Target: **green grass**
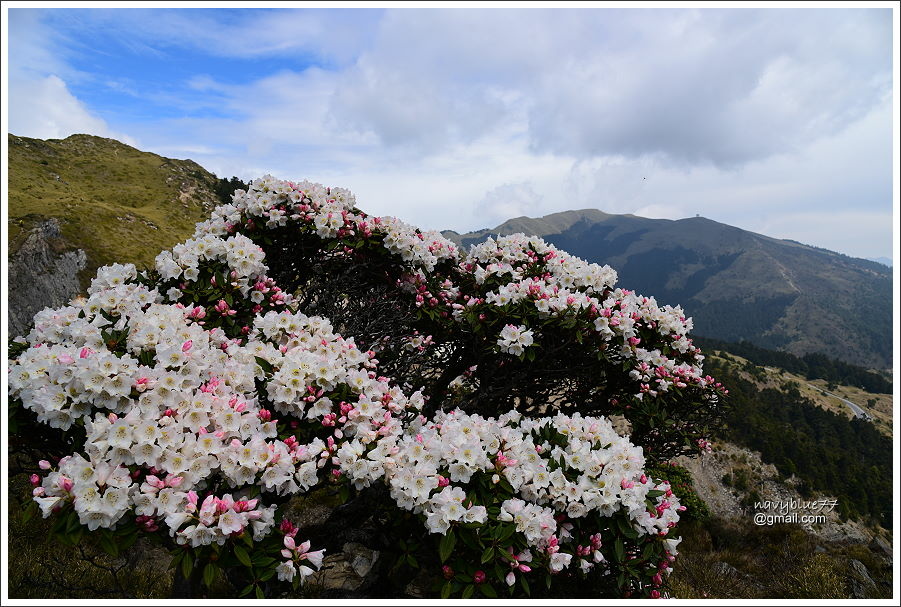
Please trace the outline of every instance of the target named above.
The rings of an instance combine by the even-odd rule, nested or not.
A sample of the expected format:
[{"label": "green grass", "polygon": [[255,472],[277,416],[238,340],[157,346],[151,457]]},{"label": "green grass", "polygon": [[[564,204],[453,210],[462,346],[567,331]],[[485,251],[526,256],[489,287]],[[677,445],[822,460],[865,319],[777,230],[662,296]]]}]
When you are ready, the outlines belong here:
[{"label": "green grass", "polygon": [[83,280],[93,276],[97,267],[111,263],[134,263],[140,266],[150,265],[157,254],[190,236],[196,222],[203,220],[216,200],[213,190],[217,178],[190,160],[173,160],[135,149],[114,140],[84,135],[74,135],[62,140],[39,140],[9,135],[9,194],[8,217],[10,255],[18,250],[29,230],[46,218],[55,217],[60,220],[62,236],[68,247],[84,249],[88,257],[88,266],[83,273]]}]

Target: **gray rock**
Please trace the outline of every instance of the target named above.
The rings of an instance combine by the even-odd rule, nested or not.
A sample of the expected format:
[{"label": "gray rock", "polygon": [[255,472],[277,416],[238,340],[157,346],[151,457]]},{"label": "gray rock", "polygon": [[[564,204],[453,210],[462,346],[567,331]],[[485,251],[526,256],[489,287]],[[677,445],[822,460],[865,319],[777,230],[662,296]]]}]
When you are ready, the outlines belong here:
[{"label": "gray rock", "polygon": [[741,577],[742,575],[736,568],[728,563],[724,562],[718,562],[714,564],[714,571],[723,576],[730,577]]},{"label": "gray rock", "polygon": [[425,570],[420,570],[412,581],[409,582],[404,591],[405,595],[409,597],[421,599],[428,598],[435,584],[435,577],[433,572],[429,572]]},{"label": "gray rock", "polygon": [[379,557],[379,552],[370,549],[360,544],[354,543],[346,543],[343,548],[344,555],[348,560],[354,572],[361,578],[366,578],[372,570]]},{"label": "gray rock", "polygon": [[867,568],[863,563],[856,559],[852,559],[848,562],[851,591],[851,598],[859,599],[862,598],[868,598],[869,591],[875,588],[875,583],[870,576]]},{"label": "gray rock", "polygon": [[321,570],[312,576],[309,581],[327,593],[333,593],[338,596],[358,593],[368,588],[375,582],[376,578],[374,567],[379,558],[379,552],[356,543],[345,543],[341,553],[325,556]]},{"label": "gray rock", "polygon": [[10,257],[8,264],[9,277],[8,316],[8,328],[10,336],[23,335],[29,328],[35,314],[46,307],[61,307],[81,292],[78,274],[86,266],[87,258],[84,250],[68,248],[62,237],[58,220],[51,218],[43,222],[31,231],[17,252]]},{"label": "gray rock", "polygon": [[869,546],[870,550],[890,559],[893,558],[893,550],[891,545],[886,540],[881,537],[874,537]]}]

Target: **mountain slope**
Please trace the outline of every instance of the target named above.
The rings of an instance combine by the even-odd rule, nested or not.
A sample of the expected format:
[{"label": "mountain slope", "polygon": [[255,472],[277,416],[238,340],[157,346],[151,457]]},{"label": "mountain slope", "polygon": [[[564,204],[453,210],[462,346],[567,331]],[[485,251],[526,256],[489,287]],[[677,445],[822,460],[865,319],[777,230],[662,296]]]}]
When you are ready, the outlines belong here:
[{"label": "mountain slope", "polygon": [[87,286],[97,267],[115,262],[149,266],[157,254],[190,236],[196,222],[201,221],[218,201],[216,193],[217,177],[190,160],[175,160],[140,151],[115,140],[86,135],[73,135],[63,140],[43,140],[20,137],[10,134],[8,138],[9,186],[8,208],[10,297],[8,302],[10,331],[14,335],[25,330],[33,314],[44,307],[61,305]]},{"label": "mountain slope", "polygon": [[764,347],[782,349],[800,355],[817,351],[854,364],[883,369],[891,367],[892,345],[892,271],[883,265],[786,240],[779,240],[699,217],[679,220],[646,219],[632,215],[612,215],[593,209],[552,214],[538,219],[523,217],[513,219],[495,228],[464,234],[448,231],[443,234],[465,246],[481,241],[494,234],[533,233],[576,256],[613,267],[619,274],[619,285],[655,296],[660,303],[680,304],[695,321],[695,333],[728,341],[746,340]]},{"label": "mountain slope", "polygon": [[88,255],[87,272],[91,273],[99,265],[115,262],[150,263],[159,251],[175,244],[193,231],[194,223],[201,220],[218,200],[214,192],[217,177],[190,160],[174,160],[138,150],[114,140],[86,135],[74,135],[62,140],[40,140],[9,135],[9,213],[10,253],[16,253],[29,229],[53,216],[60,221],[62,237],[73,247],[84,249]]}]

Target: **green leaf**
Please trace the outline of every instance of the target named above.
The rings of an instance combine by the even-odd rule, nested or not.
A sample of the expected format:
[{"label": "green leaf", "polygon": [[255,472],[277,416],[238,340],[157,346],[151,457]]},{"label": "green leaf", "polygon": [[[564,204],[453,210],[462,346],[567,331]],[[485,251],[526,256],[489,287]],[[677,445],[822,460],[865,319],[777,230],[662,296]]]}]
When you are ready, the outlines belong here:
[{"label": "green leaf", "polygon": [[[31,500],[28,505],[23,511],[22,516],[22,521],[24,525],[26,523],[33,518],[36,513],[38,509],[37,502]],[[10,430],[12,433],[11,424],[10,426]]]},{"label": "green leaf", "polygon": [[271,579],[275,574],[275,569],[269,569],[260,575],[260,581],[266,582],[267,581]]},{"label": "green leaf", "polygon": [[259,552],[253,555],[252,561],[253,565],[259,567],[265,568],[270,567],[276,564],[276,559],[268,556],[263,552]]},{"label": "green leaf", "polygon": [[252,561],[244,547],[236,544],[234,547],[234,551],[235,555],[241,563],[247,567],[252,567]]},{"label": "green leaf", "polygon": [[494,572],[498,580],[503,580],[505,577],[505,571],[498,562],[495,562],[494,567]]},{"label": "green leaf", "polygon": [[481,559],[481,563],[487,563],[493,559],[495,552],[494,546],[489,546],[483,553]]},{"label": "green leaf", "polygon": [[407,562],[413,567],[418,567],[418,562],[416,558],[411,554],[407,554],[406,557]]},{"label": "green leaf", "polygon": [[498,550],[498,555],[504,559],[511,562],[517,561],[516,560],[515,556],[508,551],[506,550]]},{"label": "green leaf", "polygon": [[77,530],[80,525],[79,518],[77,514],[74,511],[70,511],[68,515],[68,519],[65,532],[67,535],[71,535]]},{"label": "green leaf", "polygon": [[238,595],[241,597],[248,595],[253,589],[255,587],[251,584],[243,588],[240,594]]},{"label": "green leaf", "polygon": [[137,538],[137,531],[133,531],[123,536],[120,540],[119,544],[122,550],[126,550],[132,546],[136,542]]},{"label": "green leaf", "polygon": [[617,539],[614,544],[614,548],[616,556],[618,562],[622,563],[624,560],[624,545],[622,539]]},{"label": "green leaf", "polygon": [[527,597],[530,596],[530,587],[525,575],[520,575],[519,577],[520,583]]},{"label": "green leaf", "polygon": [[473,550],[478,551],[482,549],[479,539],[477,542],[476,536],[475,538],[472,533],[466,532],[468,533],[461,533],[460,538],[463,542],[467,546]]},{"label": "green leaf", "polygon": [[446,599],[450,597],[451,591],[451,582],[449,579],[443,586],[441,590],[441,599]]},{"label": "green leaf", "polygon": [[513,487],[506,478],[502,476],[498,484],[502,489],[508,493],[514,493]]},{"label": "green leaf", "polygon": [[480,592],[485,596],[489,598],[497,598],[498,596],[496,591],[491,584],[487,582],[479,586]]},{"label": "green leaf", "polygon": [[465,599],[471,598],[473,594],[475,589],[473,584],[468,584],[464,589],[462,594],[462,598]]},{"label": "green leaf", "polygon": [[273,367],[271,363],[265,359],[260,357],[254,356],[257,363],[265,373],[269,374],[273,372]]},{"label": "green leaf", "polygon": [[100,543],[103,550],[112,557],[114,558],[118,557],[119,552],[118,547],[113,539],[108,532],[106,532],[100,535]]},{"label": "green leaf", "polygon": [[203,584],[208,588],[210,588],[214,580],[216,575],[216,571],[217,567],[212,563],[208,563],[205,567],[203,573]]},{"label": "green leaf", "polygon": [[617,517],[617,524],[620,530],[623,535],[629,538],[637,538],[637,533],[628,522],[623,517]]},{"label": "green leaf", "polygon": [[257,598],[261,600],[265,599],[265,596],[260,586],[255,586],[255,594]]},{"label": "green leaf", "polygon": [[185,579],[189,579],[193,569],[193,554],[190,555],[186,552],[182,560],[181,567],[182,575]]},{"label": "green leaf", "polygon": [[439,552],[440,560],[442,563],[446,562],[453,550],[456,543],[456,538],[453,529],[449,529],[441,541],[439,547]]},{"label": "green leaf", "polygon": [[69,538],[73,546],[78,544],[82,539],[85,528],[79,524],[75,531],[69,534]]}]

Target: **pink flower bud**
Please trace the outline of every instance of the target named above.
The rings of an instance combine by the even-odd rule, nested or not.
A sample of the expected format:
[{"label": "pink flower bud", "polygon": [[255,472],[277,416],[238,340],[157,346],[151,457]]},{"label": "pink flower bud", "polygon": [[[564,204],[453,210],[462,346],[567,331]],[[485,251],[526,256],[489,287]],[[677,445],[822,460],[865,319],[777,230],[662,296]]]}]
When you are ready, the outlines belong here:
[{"label": "pink flower bud", "polygon": [[38,463],[39,468],[43,470],[48,470],[51,468],[51,464],[46,460],[40,460]]}]

